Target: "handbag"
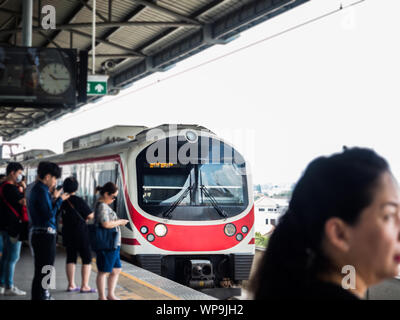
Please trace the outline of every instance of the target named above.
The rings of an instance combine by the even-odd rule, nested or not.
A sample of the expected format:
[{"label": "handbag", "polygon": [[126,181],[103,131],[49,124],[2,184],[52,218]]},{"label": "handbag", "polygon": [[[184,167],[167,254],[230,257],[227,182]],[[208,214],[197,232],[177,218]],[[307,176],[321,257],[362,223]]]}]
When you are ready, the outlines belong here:
[{"label": "handbag", "polygon": [[89,237],[92,250],[97,251],[111,251],[117,249],[118,239],[118,233],[117,228],[108,229],[94,223],[88,225],[89,233]]},{"label": "handbag", "polygon": [[116,229],[117,228],[107,229],[99,225],[93,224],[88,225],[89,233],[89,237],[92,250],[96,251],[111,251],[117,249],[118,237],[118,233]]}]

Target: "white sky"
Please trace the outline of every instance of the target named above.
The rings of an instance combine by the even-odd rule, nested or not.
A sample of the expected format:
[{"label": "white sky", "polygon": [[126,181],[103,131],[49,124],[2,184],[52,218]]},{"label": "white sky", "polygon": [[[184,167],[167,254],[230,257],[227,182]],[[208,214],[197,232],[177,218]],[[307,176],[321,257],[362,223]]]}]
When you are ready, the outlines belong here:
[{"label": "white sky", "polygon": [[172,78],[163,80],[182,71],[321,15],[356,1],[313,0],[305,4],[242,33],[241,37],[227,45],[215,46],[193,57],[179,63],[167,72],[156,74],[137,82],[118,96],[108,97],[96,104],[90,104],[79,110],[15,140],[27,149],[37,148],[50,149],[58,153],[62,151],[62,142],[72,137],[109,127],[117,124],[155,126],[165,123],[195,123],[207,127],[236,145],[246,158],[251,161],[255,183],[274,183],[295,182],[308,163],[317,156],[341,151],[343,145],[371,147],[389,160],[395,176],[400,177],[400,151],[396,148],[400,131],[398,118],[400,67],[399,20],[400,0],[369,0],[331,16]]}]

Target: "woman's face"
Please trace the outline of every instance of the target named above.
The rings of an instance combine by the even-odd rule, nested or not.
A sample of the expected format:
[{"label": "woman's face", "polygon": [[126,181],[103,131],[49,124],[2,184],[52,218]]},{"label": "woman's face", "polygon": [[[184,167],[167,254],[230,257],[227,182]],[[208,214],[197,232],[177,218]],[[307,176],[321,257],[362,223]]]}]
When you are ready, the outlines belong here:
[{"label": "woman's face", "polygon": [[371,285],[377,283],[386,278],[397,276],[400,271],[399,267],[400,263],[400,200],[398,187],[396,182],[390,173],[386,172],[381,176],[379,185],[376,189],[372,203],[362,211],[359,220],[356,225],[350,227],[349,248],[348,256],[352,262],[357,274],[363,278],[367,285]]},{"label": "woman's face", "polygon": [[108,192],[104,193],[104,199],[106,204],[111,204],[116,198],[118,194],[118,189],[115,193],[111,194],[107,193]]}]

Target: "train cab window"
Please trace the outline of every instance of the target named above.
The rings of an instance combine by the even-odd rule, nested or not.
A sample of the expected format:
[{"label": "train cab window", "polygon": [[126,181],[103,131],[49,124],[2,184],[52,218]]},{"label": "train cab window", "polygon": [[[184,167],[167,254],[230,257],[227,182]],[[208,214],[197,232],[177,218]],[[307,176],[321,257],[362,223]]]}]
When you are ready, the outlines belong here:
[{"label": "train cab window", "polygon": [[[193,171],[193,167],[187,166],[180,166],[176,165],[173,169],[158,168],[147,166],[144,169],[143,175],[142,198],[144,204],[170,205],[180,197],[191,184],[191,171]],[[181,200],[181,205],[186,205],[190,204],[190,195],[189,193]]]},{"label": "train cab window", "polygon": [[[203,186],[208,189],[210,195],[220,204],[224,204],[243,205],[244,201],[244,194],[243,189],[245,183],[238,167],[236,164],[204,164],[199,166],[199,172],[200,186]],[[211,201],[210,197],[205,196],[204,192],[200,192],[200,204],[209,204]]]},{"label": "train cab window", "polygon": [[[215,139],[202,137],[194,142],[187,142],[182,136],[177,139],[171,138],[160,140],[141,151],[136,159],[137,175],[138,205],[147,213],[160,217],[164,217],[179,220],[216,220],[221,219],[220,208],[231,217],[239,214],[248,207],[248,194],[246,169],[244,160],[237,152],[221,141]],[[159,155],[159,151],[153,146],[157,143],[162,146],[160,149],[165,158]],[[154,157],[148,157],[149,152],[154,152]],[[158,157],[163,160],[154,161]]]}]

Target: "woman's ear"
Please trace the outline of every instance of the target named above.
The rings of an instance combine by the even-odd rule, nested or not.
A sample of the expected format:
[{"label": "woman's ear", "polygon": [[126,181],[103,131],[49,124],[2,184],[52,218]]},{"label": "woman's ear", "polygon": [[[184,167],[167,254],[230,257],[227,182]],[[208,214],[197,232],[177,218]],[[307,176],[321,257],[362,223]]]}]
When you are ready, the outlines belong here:
[{"label": "woman's ear", "polygon": [[350,247],[349,243],[350,239],[349,226],[341,219],[336,217],[332,217],[326,221],[324,230],[326,239],[329,244],[343,252],[347,252]]}]

